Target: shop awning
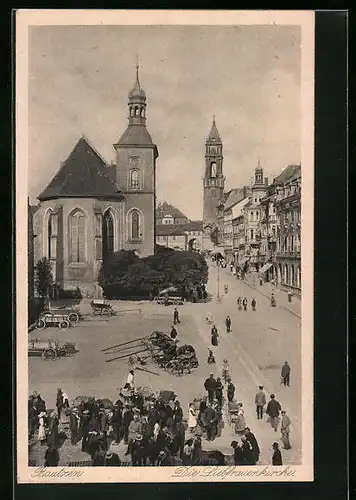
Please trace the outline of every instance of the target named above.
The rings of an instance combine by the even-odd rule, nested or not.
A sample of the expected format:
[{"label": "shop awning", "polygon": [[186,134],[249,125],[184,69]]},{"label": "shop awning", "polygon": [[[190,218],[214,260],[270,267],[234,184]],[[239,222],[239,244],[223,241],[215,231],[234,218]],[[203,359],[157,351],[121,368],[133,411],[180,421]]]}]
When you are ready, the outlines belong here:
[{"label": "shop awning", "polygon": [[261,274],[265,272],[272,267],[273,264],[271,263],[267,263],[259,270],[259,274],[260,272]]}]

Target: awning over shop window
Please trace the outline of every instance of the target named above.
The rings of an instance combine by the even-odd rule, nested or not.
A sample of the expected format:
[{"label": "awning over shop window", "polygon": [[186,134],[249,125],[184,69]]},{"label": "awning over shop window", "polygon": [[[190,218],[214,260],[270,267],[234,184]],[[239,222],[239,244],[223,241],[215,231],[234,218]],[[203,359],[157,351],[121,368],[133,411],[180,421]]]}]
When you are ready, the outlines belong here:
[{"label": "awning over shop window", "polygon": [[264,273],[265,272],[272,267],[273,264],[271,263],[266,263],[259,271],[260,273]]}]

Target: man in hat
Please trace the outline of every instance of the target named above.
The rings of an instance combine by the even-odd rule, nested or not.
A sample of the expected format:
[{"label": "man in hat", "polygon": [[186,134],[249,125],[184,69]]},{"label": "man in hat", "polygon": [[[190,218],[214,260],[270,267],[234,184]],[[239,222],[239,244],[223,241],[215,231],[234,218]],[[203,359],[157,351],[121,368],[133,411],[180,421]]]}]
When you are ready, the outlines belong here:
[{"label": "man in hat", "polygon": [[259,446],[257,440],[255,436],[251,431],[250,428],[246,427],[244,433],[246,440],[250,443],[252,452],[252,457],[255,465],[259,461],[260,451]]},{"label": "man in hat", "polygon": [[140,433],[136,433],[134,438],[131,444],[131,455],[132,465],[135,466],[143,466],[144,449],[143,444],[143,437]]},{"label": "man in hat", "polygon": [[175,306],[173,316],[173,321],[174,325],[179,324],[180,322],[178,309]]},{"label": "man in hat", "polygon": [[227,397],[229,402],[232,402],[234,399],[235,391],[235,387],[233,383],[232,382],[231,378],[228,378],[227,383],[228,383],[227,390]]},{"label": "man in hat", "polygon": [[255,396],[255,403],[256,407],[257,419],[263,419],[263,413],[264,407],[266,404],[266,398],[265,394],[263,390],[263,386],[261,384],[258,391]]},{"label": "man in hat", "polygon": [[61,414],[61,410],[63,405],[63,395],[62,390],[61,388],[57,388],[56,405],[58,418],[59,418]]},{"label": "man in hat", "polygon": [[111,450],[108,450],[105,455],[104,466],[119,466],[121,465],[121,461],[118,455]]},{"label": "man in hat", "polygon": [[282,417],[281,422],[281,440],[283,444],[284,449],[288,450],[291,449],[291,446],[289,438],[291,421],[285,410],[282,410],[281,413]]},{"label": "man in hat", "polygon": [[113,429],[114,441],[117,443],[119,443],[121,436],[122,416],[122,410],[115,403],[113,413],[111,420],[111,424]]},{"label": "man in hat", "polygon": [[210,441],[214,440],[216,436],[217,432],[217,413],[215,409],[210,405],[208,405],[204,412],[203,419],[205,423],[205,428],[207,436],[207,440]]},{"label": "man in hat", "polygon": [[205,380],[204,386],[208,393],[208,399],[211,403],[214,398],[216,386],[216,381],[213,373],[210,373],[210,377]]},{"label": "man in hat", "polygon": [[71,444],[74,445],[76,444],[78,440],[79,426],[79,419],[78,410],[75,406],[71,411],[70,416],[70,422],[69,427],[71,439]]},{"label": "man in hat", "polygon": [[284,386],[290,386],[290,377],[291,369],[287,361],[286,360],[284,364],[282,367],[281,372],[281,376]]},{"label": "man in hat", "polygon": [[275,395],[271,393],[270,397],[270,401],[268,403],[267,407],[266,412],[269,417],[270,423],[272,428],[274,428],[274,431],[277,432],[278,423],[279,419],[279,414],[281,410],[281,406],[279,402],[275,399]]},{"label": "man in hat", "polygon": [[128,376],[127,375],[127,380],[125,385],[124,388],[129,390],[134,388],[135,383],[134,380],[134,369],[130,370]]},{"label": "man in hat", "polygon": [[142,424],[140,418],[139,412],[138,411],[134,409],[133,412],[133,419],[130,423],[128,429],[128,448],[125,454],[126,455],[128,455],[131,451],[131,447],[134,440],[136,439],[137,435],[141,435],[142,437]]},{"label": "man in hat", "polygon": [[89,429],[90,413],[88,409],[84,409],[83,411],[83,415],[81,421],[81,425],[82,445],[82,451],[86,451],[86,448],[88,443]]},{"label": "man in hat", "polygon": [[182,421],[183,417],[183,411],[181,407],[180,403],[177,399],[174,404],[173,415],[174,423],[177,423]]},{"label": "man in hat", "polygon": [[144,403],[144,399],[137,389],[134,389],[134,393],[132,397],[132,403],[134,406],[135,407],[140,409],[141,410],[143,409]]},{"label": "man in hat", "polygon": [[272,464],[272,465],[277,466],[282,466],[283,464],[281,452],[279,448],[279,446],[277,442],[274,442],[272,446],[273,447]]}]

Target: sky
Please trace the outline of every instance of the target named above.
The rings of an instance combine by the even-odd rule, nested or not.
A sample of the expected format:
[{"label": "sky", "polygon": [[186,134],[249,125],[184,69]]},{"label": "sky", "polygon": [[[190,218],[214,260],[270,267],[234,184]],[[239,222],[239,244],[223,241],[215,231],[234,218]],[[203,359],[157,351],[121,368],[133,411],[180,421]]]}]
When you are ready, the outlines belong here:
[{"label": "sky", "polygon": [[205,142],[210,130],[213,114],[223,143],[225,186],[227,190],[250,183],[259,157],[269,181],[289,164],[299,164],[301,157],[300,129],[301,125],[301,32],[299,26],[259,26],[43,26],[30,28],[29,43],[29,195],[33,203],[54,176],[83,133],[109,163],[115,159],[113,146],[127,127],[127,95],[135,80],[136,54],[139,58],[141,85],[147,94],[147,128],[159,150],[157,165],[157,199],[175,205],[191,219],[202,219]]}]

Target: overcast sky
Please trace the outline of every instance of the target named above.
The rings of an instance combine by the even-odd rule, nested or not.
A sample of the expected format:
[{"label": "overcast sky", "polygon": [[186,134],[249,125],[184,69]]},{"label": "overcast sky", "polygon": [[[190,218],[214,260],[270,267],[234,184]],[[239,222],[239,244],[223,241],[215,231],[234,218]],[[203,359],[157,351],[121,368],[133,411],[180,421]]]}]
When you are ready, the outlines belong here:
[{"label": "overcast sky", "polygon": [[179,27],[107,26],[85,27],[67,26],[31,27],[29,42],[29,192],[32,202],[48,184],[83,133],[87,136],[108,162],[115,159],[113,147],[127,126],[127,93],[133,87],[137,52],[140,60],[140,81],[147,95],[147,127],[159,151],[157,166],[157,195],[159,200],[174,204],[193,219],[202,219],[202,213],[205,142],[214,114],[224,147],[224,168],[227,189],[249,183],[259,155],[267,176],[277,175],[286,165],[300,163],[300,28],[291,26]]}]

